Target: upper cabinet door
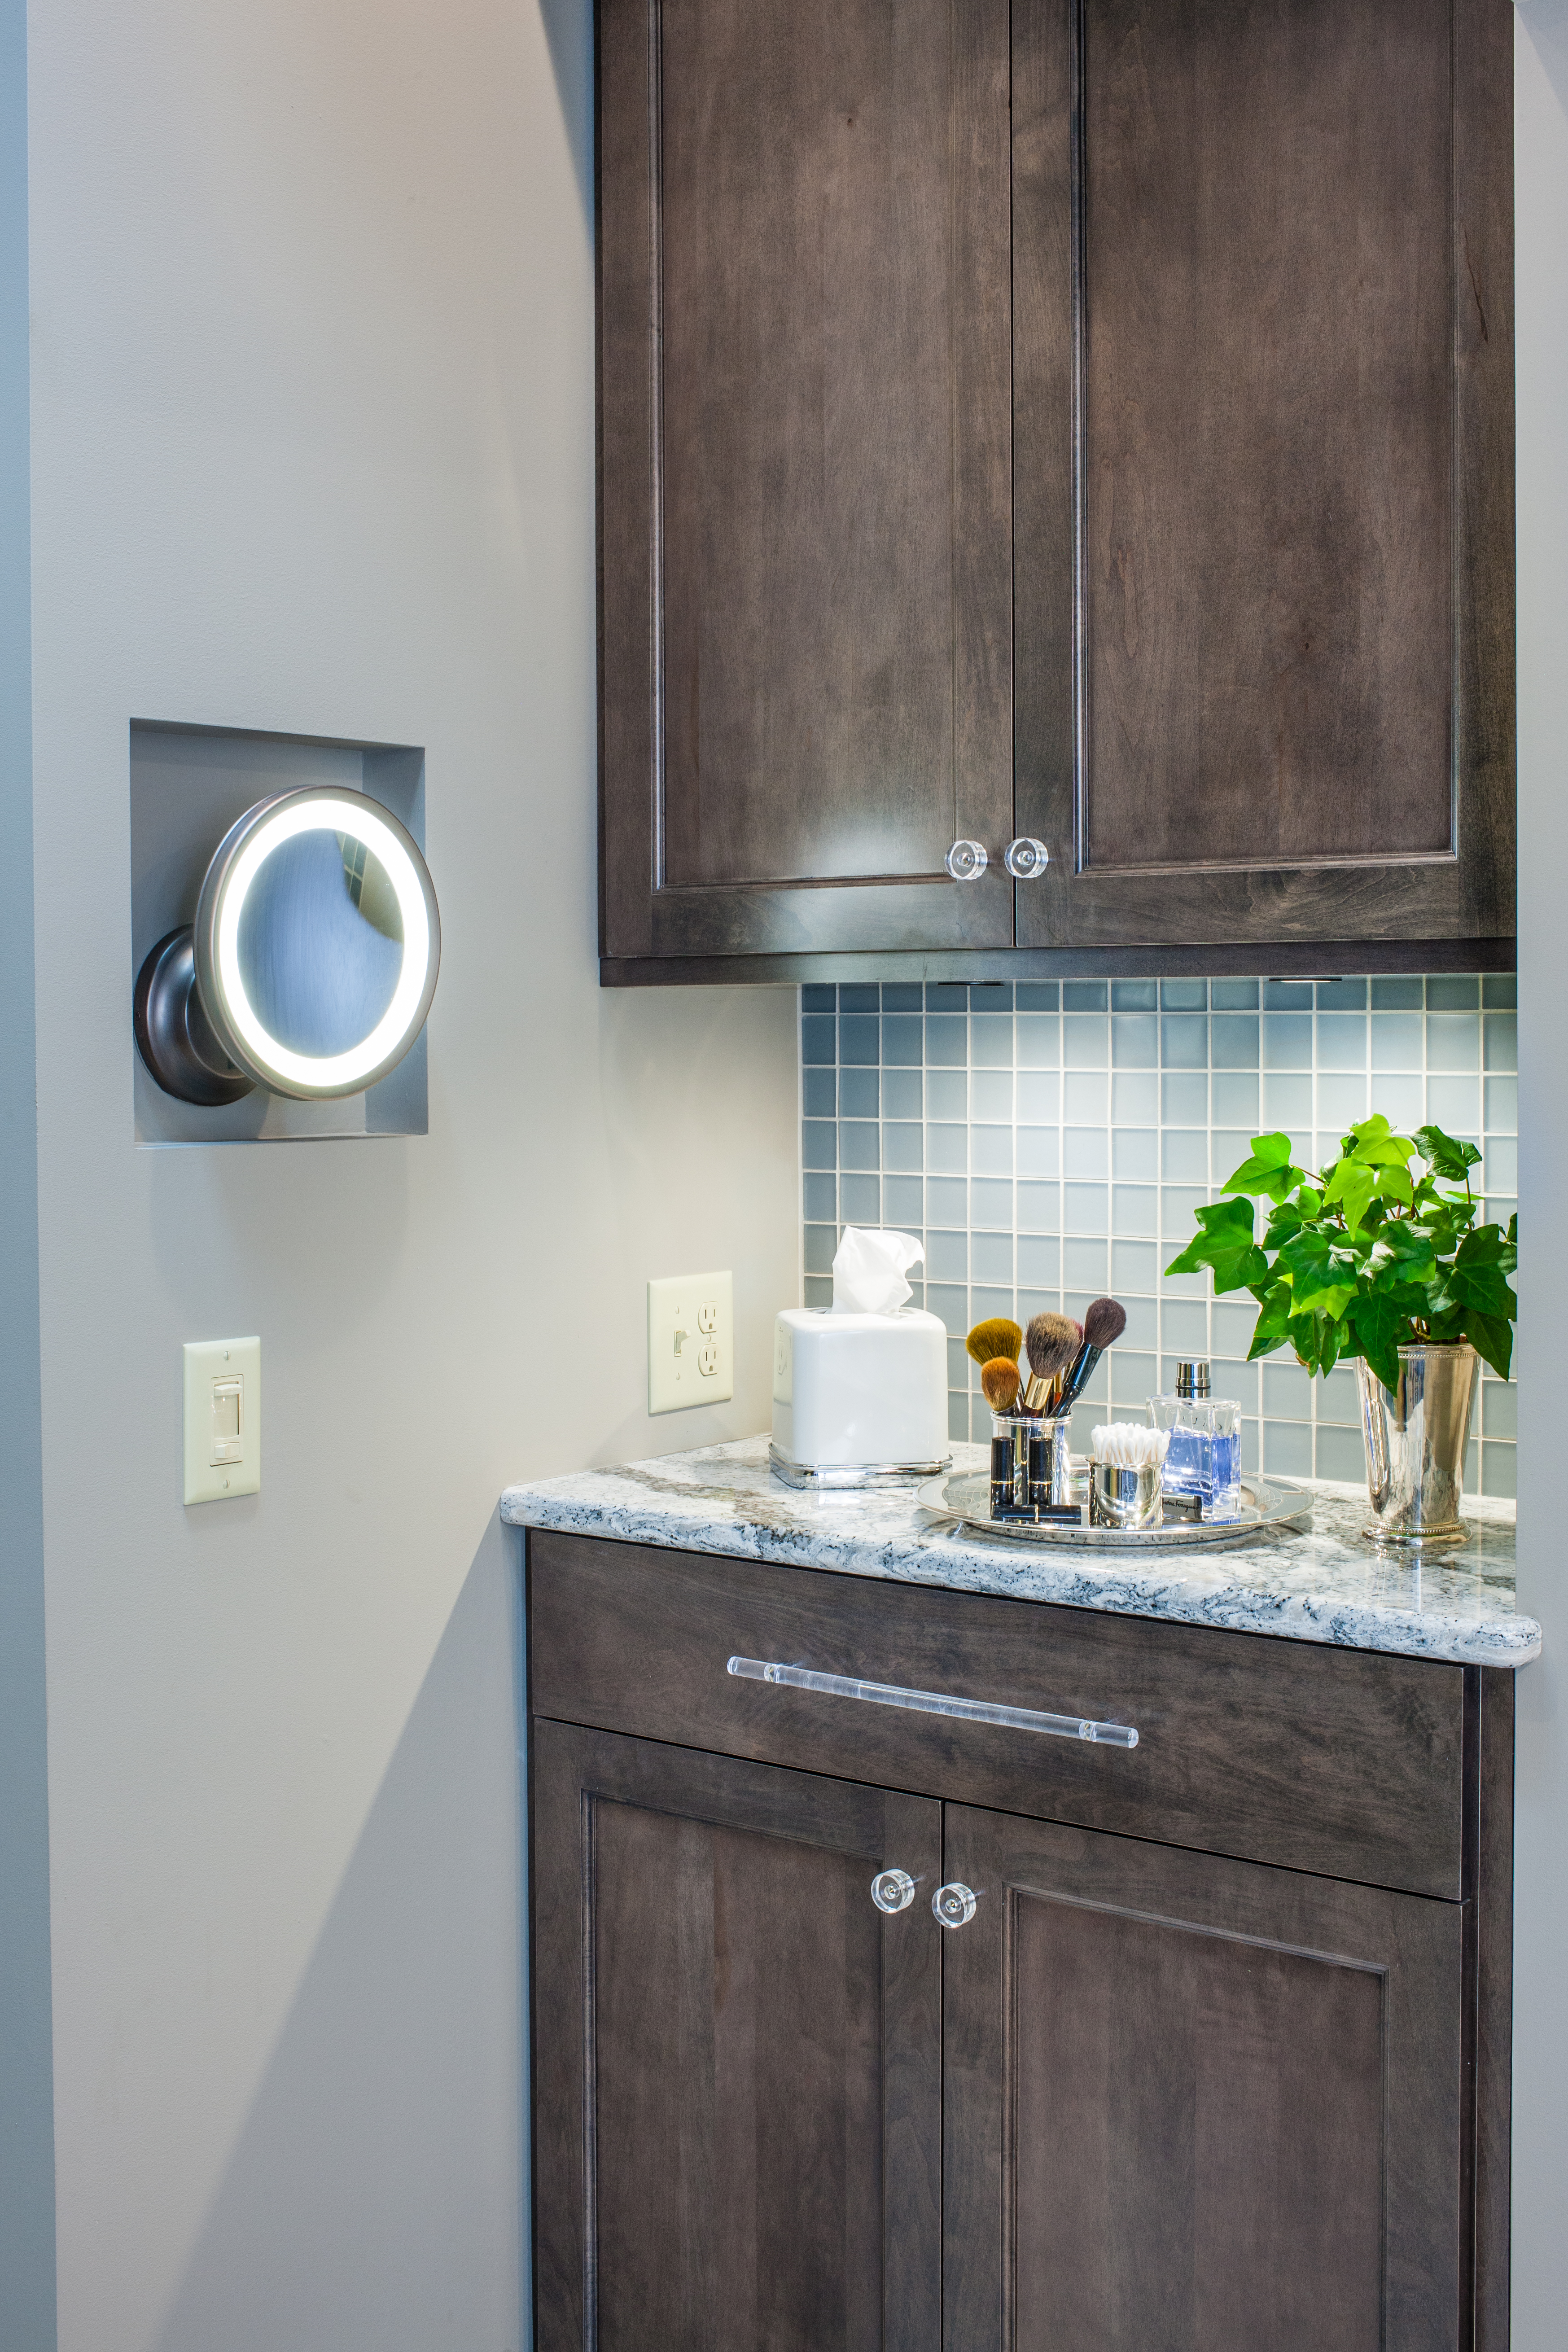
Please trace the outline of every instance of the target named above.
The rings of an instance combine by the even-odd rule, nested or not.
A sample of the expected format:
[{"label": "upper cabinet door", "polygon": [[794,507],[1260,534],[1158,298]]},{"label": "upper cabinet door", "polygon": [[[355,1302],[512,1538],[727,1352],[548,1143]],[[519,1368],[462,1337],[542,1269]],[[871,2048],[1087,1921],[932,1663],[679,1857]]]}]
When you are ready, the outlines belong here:
[{"label": "upper cabinet door", "polygon": [[[603,950],[615,957],[1011,945],[1014,890],[1001,865],[1013,809],[1009,11],[1003,0],[603,0],[598,14]],[[979,880],[953,881],[944,861],[962,839],[981,843],[992,862]]]},{"label": "upper cabinet door", "polygon": [[1047,877],[1019,891],[1019,944],[1085,948],[1502,940],[1514,932],[1511,243],[1511,12],[1497,0],[1019,0],[1015,12],[1015,224],[1018,826],[1051,847]]}]

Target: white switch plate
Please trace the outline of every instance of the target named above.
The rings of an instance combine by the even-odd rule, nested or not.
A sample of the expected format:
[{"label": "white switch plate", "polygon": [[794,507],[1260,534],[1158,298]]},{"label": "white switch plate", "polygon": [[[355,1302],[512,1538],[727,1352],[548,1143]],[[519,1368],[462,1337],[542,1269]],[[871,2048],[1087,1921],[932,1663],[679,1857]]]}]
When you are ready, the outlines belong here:
[{"label": "white switch plate", "polygon": [[184,1500],[187,1505],[256,1493],[260,1486],[261,1409],[259,1338],[246,1338],[184,1344]]},{"label": "white switch plate", "polygon": [[648,1282],[648,1411],[651,1415],[731,1400],[733,1395],[732,1276],[729,1271]]}]

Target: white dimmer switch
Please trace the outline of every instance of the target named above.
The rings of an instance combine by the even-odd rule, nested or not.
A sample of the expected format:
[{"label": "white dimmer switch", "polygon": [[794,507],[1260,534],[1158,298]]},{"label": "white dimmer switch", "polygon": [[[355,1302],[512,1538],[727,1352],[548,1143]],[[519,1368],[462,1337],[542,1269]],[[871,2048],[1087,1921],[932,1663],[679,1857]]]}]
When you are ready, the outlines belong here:
[{"label": "white dimmer switch", "polygon": [[229,1378],[215,1379],[212,1383],[212,1441],[209,1460],[211,1467],[238,1463],[243,1458],[244,1381],[242,1374]]},{"label": "white dimmer switch", "polygon": [[186,1505],[258,1492],[260,1481],[260,1395],[259,1338],[254,1337],[219,1341],[185,1343],[184,1349],[184,1498]]},{"label": "white dimmer switch", "polygon": [[731,1400],[733,1395],[732,1277],[728,1271],[695,1276],[650,1280],[648,1286],[648,1411],[651,1415]]}]

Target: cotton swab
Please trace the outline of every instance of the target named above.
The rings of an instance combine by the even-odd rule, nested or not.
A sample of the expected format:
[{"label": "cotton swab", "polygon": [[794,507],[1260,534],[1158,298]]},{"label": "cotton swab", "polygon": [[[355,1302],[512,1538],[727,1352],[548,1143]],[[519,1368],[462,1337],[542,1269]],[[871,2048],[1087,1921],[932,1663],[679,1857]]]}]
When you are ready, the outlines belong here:
[{"label": "cotton swab", "polygon": [[1143,1470],[1163,1466],[1170,1443],[1170,1432],[1140,1424],[1118,1423],[1093,1427],[1091,1433],[1091,1453],[1094,1462],[1128,1470]]}]

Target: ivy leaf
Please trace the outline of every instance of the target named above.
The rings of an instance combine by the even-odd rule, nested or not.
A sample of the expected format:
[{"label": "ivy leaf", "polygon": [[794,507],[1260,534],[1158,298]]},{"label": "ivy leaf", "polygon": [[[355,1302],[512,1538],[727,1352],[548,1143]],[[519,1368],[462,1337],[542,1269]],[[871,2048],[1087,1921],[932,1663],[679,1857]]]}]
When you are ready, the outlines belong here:
[{"label": "ivy leaf", "polygon": [[1447,1272],[1444,1286],[1448,1299],[1483,1318],[1510,1321],[1518,1316],[1518,1299],[1507,1282],[1503,1262],[1509,1247],[1495,1224],[1467,1234],[1458,1247],[1453,1265]]},{"label": "ivy leaf", "polygon": [[1184,1252],[1164,1269],[1167,1275],[1195,1273],[1206,1267],[1213,1270],[1215,1292],[1223,1293],[1267,1280],[1268,1262],[1253,1239],[1254,1212],[1249,1200],[1232,1199],[1197,1208],[1195,1214],[1201,1230]]},{"label": "ivy leaf", "polygon": [[1336,1202],[1342,1206],[1346,1224],[1352,1230],[1359,1226],[1373,1194],[1375,1177],[1373,1169],[1353,1159],[1344,1158],[1334,1164],[1322,1193],[1322,1204],[1325,1208]]},{"label": "ivy leaf", "polygon": [[1262,1246],[1267,1250],[1277,1252],[1285,1241],[1300,1229],[1305,1220],[1302,1211],[1297,1203],[1288,1201],[1272,1207]]},{"label": "ivy leaf", "polygon": [[1345,1337],[1345,1327],[1335,1318],[1316,1312],[1293,1317],[1290,1326],[1289,1336],[1299,1360],[1313,1374],[1325,1374],[1332,1368],[1342,1350]]},{"label": "ivy leaf", "polygon": [[1400,1313],[1390,1299],[1374,1292],[1356,1299],[1349,1318],[1359,1349],[1380,1381],[1393,1394],[1398,1391],[1398,1343],[1410,1338],[1409,1318]]},{"label": "ivy leaf", "polygon": [[1309,1226],[1279,1252],[1279,1261],[1290,1280],[1296,1315],[1317,1311],[1342,1318],[1357,1289],[1358,1263],[1353,1254],[1332,1242],[1328,1234]]},{"label": "ivy leaf", "polygon": [[1404,1168],[1416,1149],[1414,1139],[1393,1133],[1385,1118],[1379,1114],[1353,1126],[1351,1130],[1352,1156],[1369,1166]]},{"label": "ivy leaf", "polygon": [[1516,1244],[1513,1240],[1510,1222],[1510,1232],[1507,1236],[1496,1224],[1490,1223],[1479,1227],[1467,1234],[1458,1252],[1457,1263],[1462,1265],[1504,1265],[1510,1259],[1516,1263]]},{"label": "ivy leaf", "polygon": [[1292,1301],[1290,1286],[1282,1281],[1272,1286],[1265,1294],[1248,1351],[1248,1361],[1275,1351],[1289,1337]]},{"label": "ivy leaf", "polygon": [[1414,1190],[1407,1168],[1404,1165],[1386,1164],[1378,1167],[1374,1173],[1374,1190],[1379,1199],[1394,1201],[1406,1207],[1414,1206]]},{"label": "ivy leaf", "polygon": [[1466,1313],[1463,1332],[1473,1347],[1503,1380],[1509,1379],[1511,1356],[1512,1331],[1510,1322],[1503,1318],[1494,1318],[1472,1310]]},{"label": "ivy leaf", "polygon": [[1447,1181],[1466,1182],[1468,1169],[1479,1163],[1481,1153],[1474,1145],[1458,1140],[1435,1125],[1426,1125],[1416,1130],[1415,1145],[1435,1173]]},{"label": "ivy leaf", "polygon": [[1252,1138],[1252,1151],[1220,1189],[1226,1193],[1261,1194],[1278,1202],[1293,1191],[1302,1173],[1290,1166],[1291,1140],[1287,1134],[1278,1131]]},{"label": "ivy leaf", "polygon": [[1381,1288],[1423,1284],[1434,1277],[1437,1266],[1431,1235],[1416,1224],[1395,1219],[1381,1225],[1364,1270],[1372,1286]]},{"label": "ivy leaf", "polygon": [[1279,1169],[1288,1166],[1290,1160],[1291,1141],[1288,1134],[1280,1129],[1251,1138],[1253,1157],[1264,1167]]},{"label": "ivy leaf", "polygon": [[1314,1317],[1316,1345],[1312,1369],[1324,1377],[1331,1370],[1343,1351],[1350,1336],[1347,1327],[1341,1319],[1328,1317]]}]

